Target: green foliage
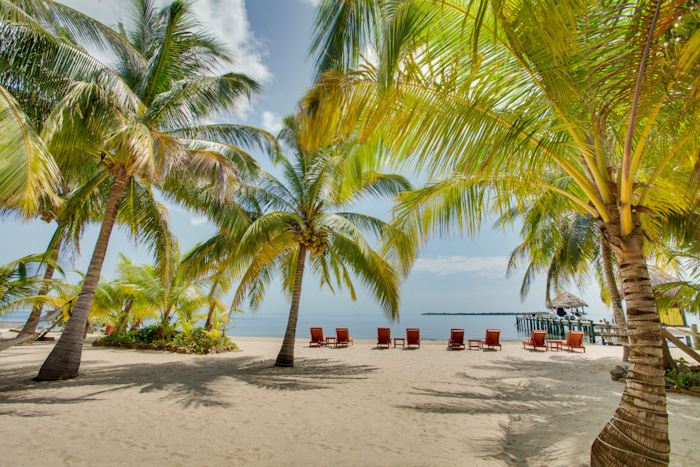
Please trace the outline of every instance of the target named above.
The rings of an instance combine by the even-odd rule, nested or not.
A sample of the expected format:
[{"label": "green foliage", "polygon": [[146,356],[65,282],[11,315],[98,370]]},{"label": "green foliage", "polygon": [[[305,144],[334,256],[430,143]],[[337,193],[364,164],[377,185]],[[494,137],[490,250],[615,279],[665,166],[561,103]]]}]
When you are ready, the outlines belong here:
[{"label": "green foliage", "polygon": [[174,345],[180,349],[187,349],[193,353],[202,354],[206,354],[213,351],[218,352],[236,350],[235,344],[226,336],[217,331],[209,332],[202,328],[197,328],[188,333],[178,333],[173,340]]},{"label": "green foliage", "polygon": [[698,371],[697,367],[690,367],[687,362],[682,358],[676,362],[677,366],[676,369],[668,370],[666,374],[666,385],[677,389],[682,388],[686,389],[695,386],[700,386],[700,371]]},{"label": "green foliage", "polygon": [[163,350],[181,353],[188,353],[205,354],[237,350],[237,346],[226,336],[218,331],[207,332],[204,328],[196,328],[187,333],[173,330],[169,337],[165,339],[159,338],[159,325],[153,325],[144,327],[136,331],[117,333],[102,337],[96,340],[93,345],[159,350]]}]

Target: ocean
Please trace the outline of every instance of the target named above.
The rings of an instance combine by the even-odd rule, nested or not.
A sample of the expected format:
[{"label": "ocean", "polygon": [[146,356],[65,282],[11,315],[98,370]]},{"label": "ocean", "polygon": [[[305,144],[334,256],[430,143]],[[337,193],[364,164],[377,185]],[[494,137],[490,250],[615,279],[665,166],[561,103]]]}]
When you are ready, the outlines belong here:
[{"label": "ocean", "polygon": [[[321,313],[305,312],[301,310],[297,326],[297,337],[302,338],[309,337],[309,327],[322,327],[327,335],[335,334],[335,327],[348,327],[352,337],[360,339],[376,339],[377,327],[390,327],[392,336],[397,337],[405,335],[405,329],[414,327],[421,328],[421,338],[447,340],[450,328],[464,328],[467,337],[482,337],[487,328],[496,328],[501,330],[502,340],[515,339],[520,336],[516,332],[514,315],[454,315],[446,316],[440,315],[404,314],[398,323],[392,323],[378,310],[350,313],[345,312]],[[235,339],[235,335],[259,337],[282,337],[285,331],[287,322],[287,313],[262,312],[233,315],[227,333]],[[25,322],[29,311],[18,311],[0,316],[0,323],[16,325]]]}]

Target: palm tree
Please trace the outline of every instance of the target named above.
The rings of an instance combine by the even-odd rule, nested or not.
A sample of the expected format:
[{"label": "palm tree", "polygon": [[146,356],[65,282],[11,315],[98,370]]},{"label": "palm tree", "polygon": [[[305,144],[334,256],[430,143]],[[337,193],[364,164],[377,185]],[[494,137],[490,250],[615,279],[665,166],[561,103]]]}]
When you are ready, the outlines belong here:
[{"label": "palm tree", "polygon": [[[272,147],[270,135],[254,128],[230,124],[201,125],[201,120],[232,108],[260,87],[254,81],[243,75],[232,73],[213,75],[216,68],[230,59],[215,39],[199,31],[189,4],[177,0],[158,9],[149,1],[136,1],[132,28],[126,34],[136,54],[121,54],[117,69],[121,80],[104,79],[104,72],[90,75],[72,85],[69,91],[53,110],[44,127],[44,138],[62,170],[69,171],[84,165],[96,165],[99,169],[92,182],[110,187],[99,234],[82,290],[66,329],[39,372],[38,380],[67,379],[77,375],[82,348],[83,333],[114,223],[127,193],[141,193],[148,198],[153,198],[153,187],[157,187],[165,197],[187,204],[187,194],[198,191],[213,192],[222,200],[235,193],[240,173],[256,169],[253,160],[239,144]],[[154,238],[156,259],[164,275],[168,272],[167,261],[171,247],[166,238]],[[131,214],[141,222],[149,222],[147,213],[132,210]],[[64,208],[64,216],[79,208],[77,201],[74,206]],[[162,215],[157,222],[167,222]]]},{"label": "palm tree", "polygon": [[[573,211],[589,215],[600,223],[619,265],[630,337],[630,375],[617,411],[593,443],[591,454],[592,465],[668,464],[669,449],[660,324],[646,263],[645,238],[656,238],[665,216],[690,212],[693,200],[687,187],[697,160],[700,125],[697,88],[700,83],[697,19],[684,5],[656,0],[640,0],[634,3],[584,0],[563,4],[549,0],[526,0],[508,3],[486,0],[325,0],[317,17],[316,52],[336,58],[305,100],[314,117],[305,147],[314,148],[327,134],[334,138],[352,132],[360,135],[381,134],[394,155],[428,169],[432,175],[455,177],[454,198],[444,209],[422,210],[430,221],[416,219],[420,226],[445,228],[457,222],[473,220],[481,205],[467,195],[473,187],[489,184],[498,201],[533,195],[534,190],[548,190],[560,195]],[[345,68],[358,62],[357,55],[373,45],[379,60],[352,71]]]},{"label": "palm tree", "polygon": [[[46,253],[52,260],[44,264],[44,277],[38,295],[46,296],[52,283],[55,263],[59,254],[78,250],[80,237],[87,223],[99,220],[109,193],[95,179],[97,166],[86,164],[61,172],[41,136],[44,124],[51,110],[69,90],[72,83],[91,74],[101,73],[105,79],[118,83],[120,79],[116,73],[85,52],[82,45],[106,48],[124,57],[139,57],[127,38],[83,13],[51,0],[35,0],[19,2],[4,0],[0,2],[0,28],[4,39],[0,47],[0,89],[3,120],[2,162],[0,169],[0,191],[5,190],[11,195],[0,195],[0,215],[20,213],[25,217],[37,217],[47,222],[56,221],[59,225]],[[148,226],[160,228],[166,226],[156,218],[162,217],[161,206],[143,198],[142,193],[129,192],[126,204],[141,212],[148,212],[156,216],[151,222],[128,226],[130,233],[150,240],[150,247],[155,247],[155,239],[169,237],[169,231],[146,231]],[[27,334],[35,334],[44,306],[40,301],[35,303],[22,331]],[[69,218],[63,218],[63,207],[65,203],[82,208],[73,209]],[[122,212],[116,222],[129,224]],[[70,201],[73,196],[80,200],[77,204]],[[150,206],[139,206],[143,201],[149,202]]]},{"label": "palm tree", "polygon": [[289,316],[282,346],[276,360],[276,366],[286,367],[294,365],[294,347],[304,271],[308,267],[317,275],[322,286],[328,286],[332,292],[347,286],[352,298],[356,297],[353,275],[358,276],[381,305],[384,312],[391,320],[399,317],[399,278],[412,258],[412,250],[400,240],[380,251],[372,247],[362,231],[367,230],[379,238],[400,237],[400,233],[382,220],[362,213],[348,212],[343,210],[359,197],[382,195],[393,196],[410,187],[408,181],[401,176],[381,173],[363,165],[362,155],[352,143],[341,144],[311,153],[304,152],[298,145],[299,137],[296,118],[285,119],[285,127],[279,136],[292,150],[290,158],[282,157],[278,162],[284,178],[279,180],[270,174],[262,174],[243,192],[230,216],[231,221],[224,225],[215,237],[194,249],[189,256],[189,262],[202,264],[216,252],[230,252],[218,260],[240,274],[241,278],[231,308],[237,307],[247,296],[252,307],[258,306],[274,276],[278,273],[291,301]]}]

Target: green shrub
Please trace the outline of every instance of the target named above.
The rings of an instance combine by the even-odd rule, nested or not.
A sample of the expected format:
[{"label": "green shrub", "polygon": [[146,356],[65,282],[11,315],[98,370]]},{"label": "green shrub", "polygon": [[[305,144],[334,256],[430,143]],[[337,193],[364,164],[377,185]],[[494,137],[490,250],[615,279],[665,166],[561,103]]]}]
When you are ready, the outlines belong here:
[{"label": "green shrub", "polygon": [[152,326],[147,326],[140,329],[134,332],[137,342],[148,343],[152,343],[156,341],[158,333],[159,327],[158,325],[150,325]]},{"label": "green shrub", "polygon": [[700,386],[700,373],[688,365],[688,362],[681,358],[676,362],[678,367],[674,370],[668,370],[666,373],[666,385],[674,388],[689,388],[695,386]]},{"label": "green shrub", "polygon": [[187,350],[193,353],[202,354],[206,354],[212,352],[217,352],[235,350],[237,346],[226,336],[217,332],[208,332],[202,328],[195,328],[189,334],[182,333],[178,334],[173,340],[173,344],[179,349]]},{"label": "green shrub", "polygon": [[169,339],[157,339],[159,325],[151,325],[136,331],[132,331],[121,333],[114,333],[108,336],[104,336],[96,340],[92,345],[99,346],[107,346],[174,351],[174,352],[203,354],[236,350],[236,346],[228,337],[217,331],[208,332],[202,328],[196,328],[186,334],[179,331],[174,331]]}]

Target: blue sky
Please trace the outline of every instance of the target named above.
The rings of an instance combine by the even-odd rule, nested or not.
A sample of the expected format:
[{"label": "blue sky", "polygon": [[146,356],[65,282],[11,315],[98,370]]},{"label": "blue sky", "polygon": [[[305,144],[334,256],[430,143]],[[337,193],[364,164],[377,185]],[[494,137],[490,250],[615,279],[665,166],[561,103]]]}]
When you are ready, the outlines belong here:
[{"label": "blue sky", "polygon": [[[306,56],[316,0],[195,0],[195,6],[208,31],[219,34],[229,45],[237,58],[236,70],[248,73],[263,83],[264,91],[234,117],[239,121],[276,131],[281,117],[294,111],[298,100],[310,83],[312,65]],[[526,301],[521,303],[519,295],[520,277],[505,278],[506,257],[518,242],[517,231],[504,232],[490,229],[492,222],[487,221],[479,234],[473,238],[455,237],[431,241],[423,251],[414,270],[404,285],[402,299],[402,317],[426,311],[465,312],[495,311],[500,312],[540,310],[544,308],[544,287],[541,279],[535,283]],[[0,222],[0,263],[45,249],[54,227],[42,222],[23,223],[5,219]],[[332,298],[307,276],[302,299],[302,313],[323,315],[330,307],[339,312],[381,314],[377,306],[361,290],[357,302],[353,302],[344,293]],[[179,238],[183,251],[208,238],[215,230],[205,219],[175,206],[169,206],[172,227]],[[103,278],[111,278],[119,251],[139,262],[151,262],[148,253],[134,244],[122,232],[114,231],[103,271]],[[111,24],[125,16],[122,9],[126,3],[109,0],[63,0],[68,4]],[[280,317],[287,312],[288,304],[277,288],[271,288],[259,314]],[[85,270],[96,236],[96,227],[88,228],[83,241],[81,254],[71,262],[64,262],[64,268]],[[590,314],[595,318],[609,316],[594,286],[582,291],[571,285],[569,291],[582,295],[591,307]],[[390,206],[388,202],[366,201],[358,207],[374,214],[386,215]]]}]

